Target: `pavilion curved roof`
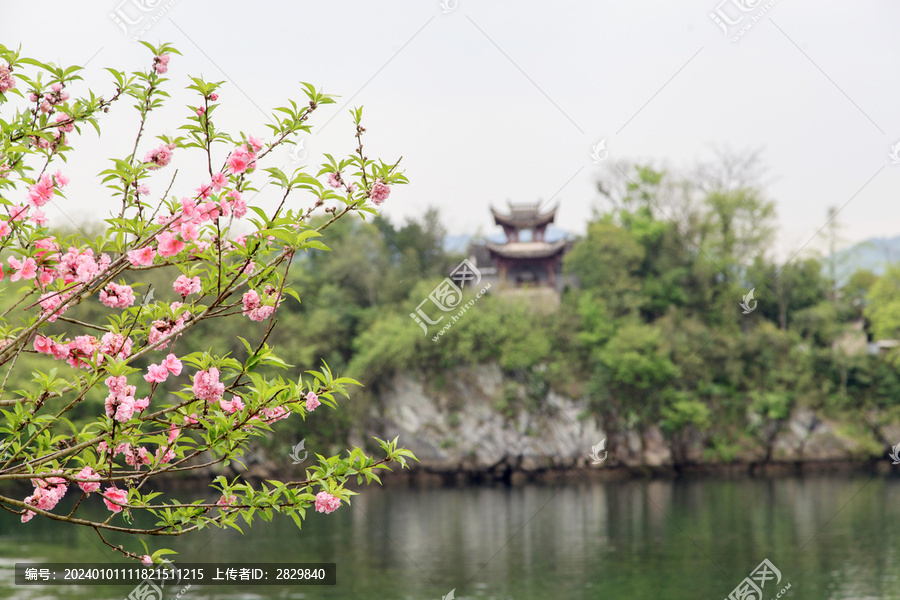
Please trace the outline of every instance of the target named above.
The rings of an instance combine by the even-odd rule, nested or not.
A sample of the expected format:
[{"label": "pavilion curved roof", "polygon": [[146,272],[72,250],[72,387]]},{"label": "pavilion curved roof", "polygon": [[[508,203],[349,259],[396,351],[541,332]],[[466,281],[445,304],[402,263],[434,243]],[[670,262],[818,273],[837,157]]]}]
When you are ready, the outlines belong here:
[{"label": "pavilion curved roof", "polygon": [[540,212],[541,207],[540,203],[528,204],[515,204],[509,203],[509,212],[502,213],[491,207],[492,214],[497,225],[521,229],[531,228],[545,226],[554,221],[557,208],[556,206],[544,213]]},{"label": "pavilion curved roof", "polygon": [[551,257],[565,250],[570,243],[566,240],[561,240],[554,242],[512,242],[504,244],[498,244],[486,241],[485,246],[492,255],[496,255],[504,258],[525,259],[531,259]]}]

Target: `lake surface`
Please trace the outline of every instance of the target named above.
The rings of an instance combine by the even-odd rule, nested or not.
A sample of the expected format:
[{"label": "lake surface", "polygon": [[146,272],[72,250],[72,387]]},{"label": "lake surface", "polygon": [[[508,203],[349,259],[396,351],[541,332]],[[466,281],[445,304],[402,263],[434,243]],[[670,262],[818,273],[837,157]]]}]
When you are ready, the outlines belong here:
[{"label": "lake surface", "polygon": [[[455,599],[534,600],[541,599],[722,600],[766,558],[781,572],[781,582],[766,582],[762,599],[769,600],[790,583],[782,598],[817,600],[900,600],[900,476],[798,476],[780,479],[585,482],[504,487],[415,488],[402,484],[370,489],[331,515],[312,514],[300,532],[289,518],[277,518],[271,523],[256,521],[243,537],[235,530],[203,531],[188,537],[151,540],[152,548],[168,547],[178,551],[175,562],[336,562],[338,585],[251,588],[194,586],[183,595],[184,600],[277,598],[292,599],[438,600],[455,588]],[[16,561],[103,562],[118,560],[90,531],[37,518],[24,525],[4,511],[0,516],[0,598],[24,599],[124,599],[134,586],[55,587],[14,587],[12,566]],[[165,598],[173,598],[181,590],[171,588]]]}]

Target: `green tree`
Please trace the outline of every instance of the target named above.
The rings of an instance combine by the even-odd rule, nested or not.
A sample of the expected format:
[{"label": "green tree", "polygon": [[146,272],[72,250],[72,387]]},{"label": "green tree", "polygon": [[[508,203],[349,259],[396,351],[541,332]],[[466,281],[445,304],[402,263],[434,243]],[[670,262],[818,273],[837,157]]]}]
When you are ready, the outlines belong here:
[{"label": "green tree", "polygon": [[900,337],[900,267],[892,264],[881,277],[871,285],[868,296],[868,304],[863,312],[871,325],[872,334],[875,339],[891,339]]}]

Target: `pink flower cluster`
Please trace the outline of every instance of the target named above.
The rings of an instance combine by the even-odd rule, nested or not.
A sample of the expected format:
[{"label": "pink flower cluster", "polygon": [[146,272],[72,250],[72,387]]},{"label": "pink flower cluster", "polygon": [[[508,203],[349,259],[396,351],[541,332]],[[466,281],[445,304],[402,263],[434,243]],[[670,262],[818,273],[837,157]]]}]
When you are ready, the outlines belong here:
[{"label": "pink flower cluster", "polygon": [[100,291],[99,296],[100,301],[106,306],[112,308],[126,308],[134,304],[135,296],[133,290],[130,286],[122,284],[110,283],[104,289]]},{"label": "pink flower cluster", "polygon": [[237,497],[233,495],[222,495],[216,503],[218,506],[225,507],[233,505],[237,503]]},{"label": "pink flower cluster", "polygon": [[39,109],[43,113],[48,113],[52,112],[54,106],[63,103],[69,99],[70,95],[65,91],[62,83],[58,82],[52,84],[49,91],[43,96],[43,100],[37,93],[30,93],[29,99],[33,102],[41,101]]},{"label": "pink flower cluster", "polygon": [[93,359],[94,354],[100,349],[101,342],[93,336],[87,335],[76,336],[76,338],[65,345],[65,350],[67,354],[65,357],[67,364],[75,368],[81,368],[88,365],[88,361]]},{"label": "pink flower cluster", "polygon": [[69,306],[67,303],[61,309],[60,306],[69,299],[71,293],[48,292],[41,296],[39,303],[43,310],[41,316],[42,318],[48,315],[47,322],[53,322],[68,310]]},{"label": "pink flower cluster", "polygon": [[157,252],[158,250],[159,255],[166,258],[174,256],[184,250],[186,246],[185,242],[177,238],[176,234],[167,231],[157,235],[156,238],[158,245]]},{"label": "pink flower cluster", "polygon": [[341,187],[342,183],[342,179],[339,172],[331,172],[328,176],[327,182],[329,186],[336,189]]},{"label": "pink flower cluster", "polygon": [[[104,381],[110,391],[105,401],[106,415],[118,421],[123,423],[131,419],[135,412],[142,412],[149,404],[149,398],[135,399],[136,386],[127,385],[127,380],[125,376],[110,376]],[[120,452],[118,447],[116,453]]]},{"label": "pink flower cluster", "polygon": [[16,81],[12,76],[9,64],[5,63],[0,64],[0,93],[4,93],[7,91],[16,87]]},{"label": "pink flower cluster", "polygon": [[391,191],[389,186],[379,179],[377,179],[370,191],[369,197],[375,205],[381,205],[389,196]]},{"label": "pink flower cluster", "polygon": [[160,145],[159,147],[146,153],[143,160],[144,163],[153,163],[147,169],[156,170],[165,167],[170,163],[176,145],[173,141],[172,143]]},{"label": "pink flower cluster", "polygon": [[278,421],[288,418],[292,413],[281,405],[276,407],[266,408],[261,411],[262,419],[264,422],[270,425]]},{"label": "pink flower cluster", "polygon": [[54,194],[57,185],[61,188],[66,186],[71,180],[58,170],[55,175],[43,174],[37,182],[29,186],[29,200],[34,207],[41,207],[51,200]]},{"label": "pink flower cluster", "polygon": [[37,264],[34,259],[29,257],[22,261],[21,261],[11,256],[7,259],[11,269],[14,271],[10,277],[10,281],[14,282],[20,279],[34,279],[37,274]]},{"label": "pink flower cluster", "polygon": [[329,514],[333,512],[339,508],[341,504],[341,501],[333,495],[325,491],[321,491],[316,495],[315,502],[315,510],[322,513]]},{"label": "pink flower cluster", "polygon": [[132,266],[148,266],[152,265],[154,257],[156,253],[152,247],[146,246],[141,248],[132,250],[127,252],[128,259]]},{"label": "pink flower cluster", "polygon": [[[67,491],[68,487],[64,478],[58,477],[48,477],[45,479],[30,479],[34,489],[33,494],[24,499],[25,503],[45,511],[50,511],[55,507]],[[35,514],[33,511],[26,511],[20,520],[24,523],[30,521]]]},{"label": "pink flower cluster", "polygon": [[78,368],[85,365],[85,359],[93,358],[94,352],[99,350],[98,363],[102,363],[104,355],[113,356],[119,359],[127,358],[130,354],[132,349],[132,340],[118,333],[109,332],[99,341],[91,335],[78,336],[73,340],[67,340],[63,343],[59,343],[48,337],[37,335],[33,343],[34,349],[39,353],[50,354],[57,360],[65,360],[73,367]]},{"label": "pink flower cluster", "polygon": [[227,413],[232,414],[238,411],[243,410],[244,406],[242,399],[238,396],[233,396],[232,401],[227,401],[223,398],[219,400],[219,404],[223,411]]},{"label": "pink flower cluster", "polygon": [[132,349],[133,342],[130,337],[126,337],[120,333],[108,332],[101,337],[100,354],[111,356],[121,360],[130,356]]},{"label": "pink flower cluster", "polygon": [[[124,442],[117,445],[112,456],[116,457],[120,454],[124,455],[126,464],[139,468],[142,466],[152,464],[155,460],[162,464],[169,463],[175,456],[175,450],[169,446],[161,446],[157,448],[155,454],[151,454],[145,447],[133,446],[130,443]],[[179,436],[179,431],[173,424],[170,427],[168,438],[170,444]],[[98,446],[98,450],[105,453],[109,449],[106,442],[101,442]]]},{"label": "pink flower cluster", "polygon": [[259,322],[271,317],[281,300],[280,294],[271,286],[267,286],[265,293],[265,298],[261,299],[259,293],[255,290],[251,290],[243,294],[242,299],[242,314],[251,320]]},{"label": "pink flower cluster", "polygon": [[168,69],[168,65],[170,58],[170,54],[162,54],[154,57],[154,59],[152,67],[157,74],[165,74]]},{"label": "pink flower cluster", "polygon": [[189,278],[184,275],[180,275],[176,280],[173,285],[174,290],[184,298],[185,297],[194,293],[199,293],[201,290],[201,282],[199,277],[197,276]]},{"label": "pink flower cluster", "polygon": [[97,491],[100,486],[99,482],[101,478],[90,466],[86,466],[76,475],[76,479],[91,480],[90,482],[79,482],[78,485],[85,493],[89,494]]},{"label": "pink flower cluster", "polygon": [[29,216],[30,207],[21,205],[10,205],[6,207],[6,209],[9,215],[9,222],[18,222],[30,217]]},{"label": "pink flower cluster", "polygon": [[120,513],[124,507],[119,505],[127,504],[127,491],[112,486],[105,488],[103,495],[104,497],[104,503],[108,509],[114,513]]},{"label": "pink flower cluster", "polygon": [[217,368],[213,367],[206,371],[199,371],[194,376],[192,389],[195,396],[199,399],[209,402],[215,402],[221,399],[225,389],[224,384],[219,381],[219,372]]},{"label": "pink flower cluster", "polygon": [[247,205],[239,191],[235,190],[231,190],[227,193],[225,198],[221,200],[220,205],[223,216],[229,216],[233,214],[235,218],[241,218],[247,214]]},{"label": "pink flower cluster", "polygon": [[147,449],[143,447],[133,447],[130,443],[124,442],[117,445],[112,456],[116,457],[120,454],[124,454],[126,464],[137,467],[144,465],[150,465],[153,461],[153,457]]},{"label": "pink flower cluster", "polygon": [[182,371],[182,363],[175,355],[170,353],[162,363],[148,366],[148,373],[144,375],[145,382],[154,383],[160,383],[165,381],[170,373],[176,376],[180,375]]},{"label": "pink flower cluster", "polygon": [[226,174],[222,172],[214,174],[211,180],[211,185],[212,191],[218,193],[227,185],[228,181]]},{"label": "pink flower cluster", "polygon": [[306,410],[311,412],[315,410],[321,403],[318,398],[317,394],[311,391],[306,395]]},{"label": "pink flower cluster", "polygon": [[101,254],[99,262],[94,257],[93,250],[89,248],[82,251],[70,246],[66,254],[59,257],[59,263],[57,267],[58,276],[67,284],[77,281],[83,283],[89,281],[109,266],[111,259],[107,254]]},{"label": "pink flower cluster", "polygon": [[241,174],[248,170],[254,168],[257,154],[264,146],[260,140],[250,135],[247,142],[251,145],[249,150],[246,143],[241,145],[234,149],[226,161],[227,166],[230,172],[235,175]]},{"label": "pink flower cluster", "polygon": [[[190,312],[186,311],[179,314],[173,319],[168,317],[154,321],[149,330],[148,340],[150,344],[155,344],[160,340],[174,333],[177,333],[184,329],[186,320],[191,317]],[[173,312],[177,312],[184,305],[179,302],[174,302],[170,304],[170,308]],[[155,349],[162,350],[168,347],[170,340]],[[177,340],[178,335],[174,336]]]}]

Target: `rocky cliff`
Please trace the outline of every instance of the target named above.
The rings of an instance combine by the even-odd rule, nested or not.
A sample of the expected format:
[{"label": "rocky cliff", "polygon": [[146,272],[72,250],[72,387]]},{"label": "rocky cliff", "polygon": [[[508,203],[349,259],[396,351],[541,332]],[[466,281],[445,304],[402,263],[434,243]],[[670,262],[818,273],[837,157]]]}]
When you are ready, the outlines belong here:
[{"label": "rocky cliff", "polygon": [[[675,471],[724,468],[744,470],[761,466],[871,461],[884,458],[892,443],[900,443],[900,424],[877,427],[878,415],[861,415],[853,424],[830,420],[806,408],[796,407],[788,419],[759,427],[754,434],[729,432],[733,439],[725,450],[710,441],[730,436],[714,427],[703,433],[690,429],[671,439],[655,426],[638,429],[609,428],[588,410],[587,398],[569,398],[548,390],[529,403],[529,394],[534,395],[529,382],[509,381],[496,364],[453,371],[441,386],[421,376],[399,373],[379,396],[379,405],[373,406],[368,436],[400,437],[401,444],[412,450],[421,461],[417,468],[428,473],[471,478],[506,478],[563,469],[590,469],[613,471]],[[605,439],[608,456],[600,465],[591,465],[590,448]],[[753,422],[753,415],[748,414],[748,425]]]}]

